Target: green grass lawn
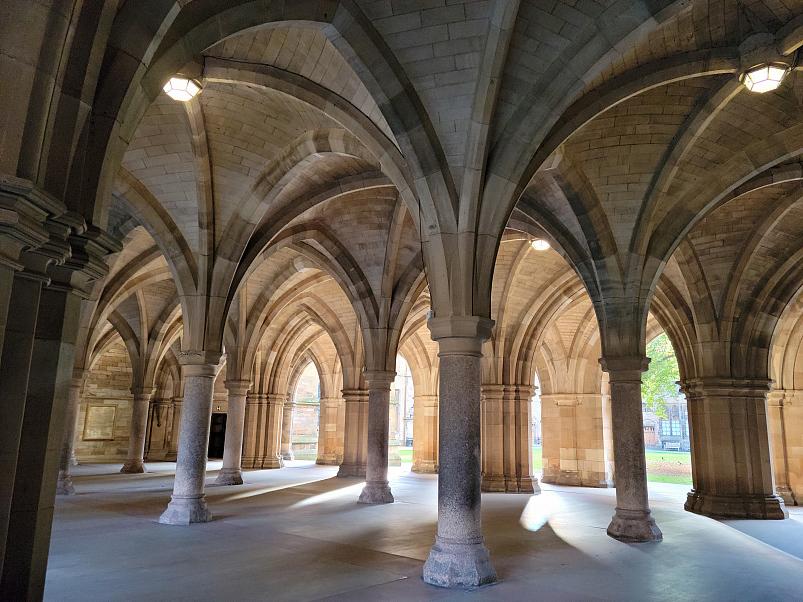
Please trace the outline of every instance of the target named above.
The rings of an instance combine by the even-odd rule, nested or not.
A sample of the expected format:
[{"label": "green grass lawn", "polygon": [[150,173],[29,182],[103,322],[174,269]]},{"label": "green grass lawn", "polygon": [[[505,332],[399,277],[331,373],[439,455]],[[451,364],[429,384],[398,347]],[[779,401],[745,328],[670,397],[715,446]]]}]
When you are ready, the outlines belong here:
[{"label": "green grass lawn", "polygon": [[[679,452],[648,450],[646,453],[648,481],[655,482],[692,485],[690,452]],[[541,447],[536,445],[533,449],[533,472],[541,473],[543,468]],[[412,448],[399,448],[398,453],[403,463],[412,463]]]},{"label": "green grass lawn", "polygon": [[[647,481],[655,482],[692,485],[691,473],[691,460],[689,452],[682,452],[650,450],[645,453],[647,464]],[[541,446],[533,446],[533,471],[538,474],[543,468]]]}]

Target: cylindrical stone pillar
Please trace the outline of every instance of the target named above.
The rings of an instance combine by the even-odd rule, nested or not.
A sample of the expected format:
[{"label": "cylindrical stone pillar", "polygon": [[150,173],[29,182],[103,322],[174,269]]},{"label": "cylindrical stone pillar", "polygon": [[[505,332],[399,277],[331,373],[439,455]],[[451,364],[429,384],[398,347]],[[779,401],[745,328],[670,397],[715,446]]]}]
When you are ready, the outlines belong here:
[{"label": "cylindrical stone pillar", "polygon": [[439,373],[439,460],[437,537],[424,567],[423,578],[425,582],[442,587],[476,586],[495,581],[496,575],[483,539],[481,527],[480,458],[480,395],[482,344],[490,335],[492,320],[476,317],[431,318],[428,323],[433,339],[439,343],[440,368]]},{"label": "cylindrical stone pillar", "polygon": [[247,392],[251,386],[251,382],[247,380],[226,380],[225,385],[228,392],[228,403],[223,463],[222,468],[215,482],[219,485],[238,485],[243,484],[241,466],[245,420],[245,408]]},{"label": "cylindrical stone pillar", "polygon": [[152,388],[135,388],[131,390],[133,395],[132,410],[132,415],[130,427],[128,455],[127,459],[119,472],[123,473],[134,474],[146,472],[144,464],[144,453],[149,405],[154,392]]},{"label": "cylindrical stone pillar", "polygon": [[59,463],[59,471],[56,491],[56,495],[71,495],[75,493],[71,477],[71,467],[77,464],[74,460],[74,446],[80,405],[81,393],[88,373],[84,370],[75,370],[70,385],[65,416],[65,429]]},{"label": "cylindrical stone pillar", "polygon": [[296,404],[289,400],[284,402],[282,413],[281,444],[280,456],[284,460],[292,461],[294,458],[292,447],[293,425],[293,415]]},{"label": "cylindrical stone pillar", "polygon": [[621,541],[632,542],[661,541],[663,535],[651,515],[648,499],[641,392],[641,373],[648,367],[649,359],[641,357],[604,358],[600,360],[603,368],[609,375],[611,394],[611,408],[616,487],[616,511],[607,531],[608,535]]},{"label": "cylindrical stone pillar", "polygon": [[395,377],[395,373],[387,371],[368,371],[364,375],[368,388],[368,442],[366,472],[366,483],[359,497],[359,503],[373,504],[392,503],[394,499],[387,480],[388,466],[388,454],[390,395],[390,386]]},{"label": "cylindrical stone pillar", "polygon": [[205,500],[204,485],[213,397],[214,380],[219,368],[220,354],[202,353],[182,354],[182,368],[184,380],[184,390],[178,447],[177,465],[173,493],[169,505],[159,519],[159,523],[182,525],[199,522],[207,522],[212,519]]}]

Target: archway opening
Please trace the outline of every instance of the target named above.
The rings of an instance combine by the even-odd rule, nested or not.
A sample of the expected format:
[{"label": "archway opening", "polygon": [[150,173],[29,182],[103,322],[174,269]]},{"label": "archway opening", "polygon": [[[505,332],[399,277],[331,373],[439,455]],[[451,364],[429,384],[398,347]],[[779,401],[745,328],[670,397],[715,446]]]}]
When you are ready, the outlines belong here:
[{"label": "archway opening", "polygon": [[411,465],[413,461],[413,428],[414,390],[411,370],[409,364],[400,354],[396,356],[396,376],[391,386],[390,396],[389,465]]},{"label": "archway opening", "polygon": [[642,375],[642,403],[644,436],[648,481],[656,482],[692,485],[692,479],[688,412],[686,400],[678,385],[679,375],[678,363],[671,343],[666,333],[661,333],[647,344],[647,356],[651,359],[648,370]]},{"label": "archway opening", "polygon": [[537,373],[535,373],[533,379],[534,389],[534,393],[531,399],[531,410],[530,415],[532,439],[532,474],[540,480],[542,478],[543,468],[542,437],[542,425],[541,421],[542,415],[541,384]]},{"label": "archway opening", "polygon": [[310,361],[301,372],[294,388],[291,402],[292,408],[290,431],[290,446],[294,460],[315,461],[317,457],[318,437],[320,417],[320,376],[314,362]]}]

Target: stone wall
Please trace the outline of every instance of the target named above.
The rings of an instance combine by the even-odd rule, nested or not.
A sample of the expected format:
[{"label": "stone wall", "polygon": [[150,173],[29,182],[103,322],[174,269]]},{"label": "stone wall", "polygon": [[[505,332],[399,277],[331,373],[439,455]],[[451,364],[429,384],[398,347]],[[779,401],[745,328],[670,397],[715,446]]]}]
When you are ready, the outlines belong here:
[{"label": "stone wall", "polygon": [[113,344],[105,350],[92,367],[83,390],[77,425],[75,453],[79,461],[92,462],[123,462],[127,455],[130,423],[132,411],[132,395],[130,390],[132,373],[127,351],[122,341]]}]

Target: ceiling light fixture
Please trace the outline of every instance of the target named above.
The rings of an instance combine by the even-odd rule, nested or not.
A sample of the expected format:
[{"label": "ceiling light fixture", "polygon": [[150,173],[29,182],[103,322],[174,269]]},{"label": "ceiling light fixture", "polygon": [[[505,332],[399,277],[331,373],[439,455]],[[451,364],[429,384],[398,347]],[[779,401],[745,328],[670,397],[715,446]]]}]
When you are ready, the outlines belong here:
[{"label": "ceiling light fixture", "polygon": [[170,78],[163,88],[164,92],[173,99],[182,102],[188,102],[198,94],[201,90],[201,86],[198,81],[179,76],[175,76]]},{"label": "ceiling light fixture", "polygon": [[551,247],[550,243],[546,240],[542,239],[536,239],[531,242],[532,248],[537,251],[543,251],[547,250]]},{"label": "ceiling light fixture", "polygon": [[741,82],[749,91],[759,93],[765,93],[777,89],[790,70],[790,66],[784,63],[776,62],[774,63],[765,63],[757,65],[747,70],[741,77]]}]

